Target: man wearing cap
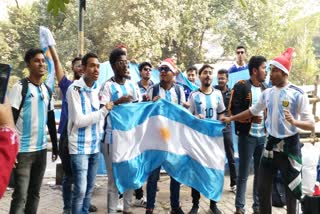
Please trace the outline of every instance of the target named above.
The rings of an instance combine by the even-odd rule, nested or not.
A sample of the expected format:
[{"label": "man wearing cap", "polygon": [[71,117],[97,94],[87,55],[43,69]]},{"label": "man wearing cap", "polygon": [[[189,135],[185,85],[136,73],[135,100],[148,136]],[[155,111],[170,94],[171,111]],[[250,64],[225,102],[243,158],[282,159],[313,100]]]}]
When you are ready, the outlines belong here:
[{"label": "man wearing cap", "polygon": [[301,152],[298,129],[310,130],[314,130],[314,120],[310,111],[308,97],[302,90],[288,81],[288,77],[291,69],[291,60],[294,49],[289,47],[282,55],[275,58],[270,62],[271,68],[270,80],[274,86],[265,90],[260,97],[258,102],[247,110],[239,114],[229,117],[222,118],[223,122],[237,121],[250,118],[262,110],[267,108],[266,128],[269,135],[261,161],[259,172],[259,184],[260,214],[268,214],[272,213],[272,207],[271,203],[272,195],[272,181],[278,168],[280,170],[286,185],[286,197],[287,213],[292,214],[296,213],[296,199],[300,199],[302,194],[301,187],[301,169],[302,165],[301,158]]},{"label": "man wearing cap", "polygon": [[[253,203],[252,207],[255,214],[259,214],[259,202],[257,185],[258,179],[258,170],[261,157],[266,138],[265,128],[263,120],[263,110],[261,110],[254,120],[244,120],[235,122],[235,130],[238,137],[239,163],[239,173],[237,183],[237,188],[235,202],[236,214],[243,214],[245,211],[245,200],[247,181],[249,173],[250,165],[252,158],[254,161],[254,171],[253,194]],[[250,79],[238,81],[235,85],[231,92],[229,107],[230,115],[235,115],[248,109],[252,105],[258,102],[262,92],[266,87],[264,83],[266,76],[266,58],[262,56],[254,56],[250,58],[248,66],[249,67]]]},{"label": "man wearing cap", "polygon": [[[185,95],[182,87],[174,83],[174,78],[177,72],[173,61],[171,58],[169,58],[162,61],[159,67],[160,77],[160,83],[154,85],[148,89],[147,94],[147,98],[150,100],[155,101],[161,98],[180,105],[185,105]],[[155,202],[157,187],[157,182],[159,179],[160,167],[154,170],[150,175],[148,179],[147,186],[147,197],[146,214],[152,214],[155,206]],[[171,214],[184,214],[180,206],[179,198],[180,190],[180,183],[171,177],[170,186],[170,194]]]}]

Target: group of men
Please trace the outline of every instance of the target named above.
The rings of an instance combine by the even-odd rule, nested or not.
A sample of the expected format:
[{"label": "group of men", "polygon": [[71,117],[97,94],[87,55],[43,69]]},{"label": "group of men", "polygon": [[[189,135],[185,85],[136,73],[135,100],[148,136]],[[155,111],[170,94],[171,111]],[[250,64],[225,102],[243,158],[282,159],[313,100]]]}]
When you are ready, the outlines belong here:
[{"label": "group of men", "polygon": [[[108,175],[107,212],[113,214],[117,212],[119,193],[115,184],[112,168],[112,155],[113,151],[111,122],[109,114],[113,106],[126,103],[156,101],[161,98],[184,107],[199,119],[220,120],[226,123],[223,133],[226,154],[230,171],[230,189],[236,193],[235,205],[237,214],[244,213],[247,181],[251,159],[254,158],[253,213],[271,213],[271,193],[272,179],[277,169],[281,170],[287,185],[287,213],[295,213],[296,199],[299,198],[298,187],[301,176],[298,169],[301,156],[298,128],[309,130],[314,129],[314,121],[310,112],[306,95],[299,88],[288,82],[293,49],[289,49],[282,55],[273,59],[270,63],[270,77],[273,87],[268,89],[265,84],[267,61],[263,56],[252,56],[248,64],[244,63],[246,50],[242,45],[236,48],[237,62],[229,71],[224,69],[219,70],[217,75],[218,85],[212,88],[214,68],[206,63],[198,71],[196,67],[191,67],[186,71],[189,81],[194,82],[198,78],[200,82],[199,89],[194,91],[186,90],[174,81],[179,72],[173,60],[169,58],[162,61],[158,67],[160,83],[154,84],[150,79],[152,65],[148,62],[141,63],[139,69],[141,80],[136,83],[130,80],[129,64],[126,47],[117,47],[110,53],[109,60],[114,76],[98,87],[97,81],[99,76],[99,60],[96,54],[88,53],[81,58],[76,58],[71,62],[74,73],[74,80],[69,80],[63,71],[55,48],[51,45],[49,49],[54,61],[57,79],[63,95],[62,113],[58,132],[60,133],[59,153],[64,170],[63,189],[64,213],[81,214],[95,208],[90,203],[96,177],[100,149],[104,156]],[[52,161],[56,160],[58,153],[57,138],[54,117],[52,92],[41,80],[45,73],[45,59],[42,49],[29,49],[24,57],[29,73],[28,77],[14,85],[9,95],[17,131],[20,136],[20,148],[14,173],[15,187],[12,197],[10,213],[37,213],[40,189],[46,165],[47,144],[45,124],[47,124],[53,146]],[[160,171],[160,167],[151,172],[146,187],[146,204],[142,188],[136,190],[136,201],[142,206],[146,206],[146,214],[154,213],[157,189]],[[171,214],[184,214],[179,200],[180,184],[171,176],[170,187]],[[228,75],[242,69],[249,69],[250,79],[241,80],[231,89],[227,87]],[[239,173],[237,177],[230,121],[235,121],[235,130],[238,137],[239,159]],[[123,193],[123,213],[131,213],[132,190]],[[196,189],[191,189],[193,205],[189,213],[198,213],[200,194]],[[210,200],[210,213],[221,214],[216,201]]]}]

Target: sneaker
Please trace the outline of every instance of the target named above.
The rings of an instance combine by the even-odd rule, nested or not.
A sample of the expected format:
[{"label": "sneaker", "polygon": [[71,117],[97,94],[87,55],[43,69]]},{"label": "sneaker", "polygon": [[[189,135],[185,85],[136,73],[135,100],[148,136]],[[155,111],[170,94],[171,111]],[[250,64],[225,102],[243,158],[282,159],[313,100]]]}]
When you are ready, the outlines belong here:
[{"label": "sneaker", "polygon": [[153,209],[146,209],[146,210],[145,214],[153,214]]},{"label": "sneaker", "polygon": [[171,214],[184,214],[184,213],[181,207],[177,208],[172,208],[171,210]]},{"label": "sneaker", "polygon": [[96,206],[91,204],[89,208],[89,212],[97,212],[98,210]]},{"label": "sneaker", "polygon": [[120,198],[118,201],[117,208],[117,212],[122,212],[123,210],[123,198]]},{"label": "sneaker", "polygon": [[140,199],[135,199],[135,200],[133,204],[133,205],[137,207],[145,207],[146,205],[146,198],[144,196]]},{"label": "sneaker", "polygon": [[210,208],[210,212],[208,213],[213,214],[222,214],[222,212],[217,208],[219,207],[215,206]]},{"label": "sneaker", "polygon": [[230,187],[230,191],[236,194],[237,187],[238,186],[234,185]]},{"label": "sneaker", "polygon": [[236,210],[234,214],[244,214],[244,211],[240,208],[236,208]]},{"label": "sneaker", "polygon": [[198,211],[199,207],[198,206],[194,206],[194,204],[188,214],[198,214]]}]

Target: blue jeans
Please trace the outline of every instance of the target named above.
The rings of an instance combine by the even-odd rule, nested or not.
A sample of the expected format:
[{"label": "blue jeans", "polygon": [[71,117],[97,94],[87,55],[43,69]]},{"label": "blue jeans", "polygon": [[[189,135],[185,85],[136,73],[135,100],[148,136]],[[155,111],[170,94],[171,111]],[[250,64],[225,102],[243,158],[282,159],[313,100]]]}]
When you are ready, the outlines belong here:
[{"label": "blue jeans", "polygon": [[[149,209],[153,209],[155,206],[155,202],[157,187],[157,183],[159,179],[160,171],[160,167],[152,171],[148,178],[147,187],[147,203],[146,208]],[[170,183],[170,202],[171,208],[179,208],[180,206],[179,198],[180,194],[180,183],[175,180],[174,178],[170,177],[171,178]]]},{"label": "blue jeans", "polygon": [[246,189],[247,183],[247,177],[248,179],[250,164],[253,157],[254,161],[254,173],[253,194],[253,199],[254,203],[253,203],[252,207],[254,211],[259,211],[258,184],[258,173],[260,161],[266,140],[266,137],[254,137],[249,135],[247,136],[240,136],[239,134],[238,140],[239,162],[239,173],[237,183],[237,189],[235,203],[236,208],[240,208],[244,212],[245,202]]},{"label": "blue jeans", "polygon": [[95,182],[98,164],[99,157],[99,153],[94,154],[70,154],[71,165],[74,182],[74,188],[72,198],[72,214],[88,214],[90,205],[91,197],[93,190]]}]

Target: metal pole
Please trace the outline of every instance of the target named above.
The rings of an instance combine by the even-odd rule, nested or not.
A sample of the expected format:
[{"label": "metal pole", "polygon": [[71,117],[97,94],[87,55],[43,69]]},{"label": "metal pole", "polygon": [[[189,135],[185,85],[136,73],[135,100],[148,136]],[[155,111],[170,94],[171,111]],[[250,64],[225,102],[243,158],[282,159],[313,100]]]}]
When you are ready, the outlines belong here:
[{"label": "metal pole", "polygon": [[78,54],[79,56],[83,56],[84,54],[84,33],[83,28],[84,24],[83,17],[83,11],[84,9],[82,3],[83,5],[83,0],[79,0],[79,15],[78,32]]}]

